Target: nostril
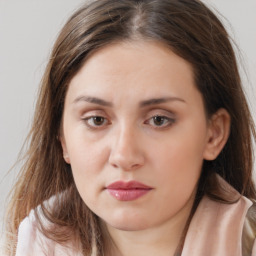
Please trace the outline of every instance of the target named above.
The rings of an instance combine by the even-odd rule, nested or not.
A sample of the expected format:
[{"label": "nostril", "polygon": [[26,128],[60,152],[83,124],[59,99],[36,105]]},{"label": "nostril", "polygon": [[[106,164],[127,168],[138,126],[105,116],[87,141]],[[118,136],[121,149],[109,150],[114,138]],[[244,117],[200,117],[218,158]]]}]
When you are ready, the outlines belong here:
[{"label": "nostril", "polygon": [[117,164],[113,164],[111,165],[115,168],[118,168],[118,165]]},{"label": "nostril", "polygon": [[131,167],[131,169],[136,169],[140,167],[142,165],[138,164],[133,164]]},{"label": "nostril", "polygon": [[137,169],[144,164],[144,151],[140,146],[139,148],[138,140],[134,141],[133,137],[134,133],[135,132],[131,133],[131,129],[128,130],[128,132],[126,128],[125,132],[123,131],[120,136],[117,136],[115,141],[114,139],[113,142],[109,155],[109,163],[112,167],[121,169],[122,170],[128,171]]},{"label": "nostril", "polygon": [[137,160],[139,159],[125,159],[117,158],[113,159],[113,157],[110,161],[110,163],[116,170],[117,168],[126,171],[130,171],[135,170],[141,167],[143,165],[142,161],[140,164]]}]

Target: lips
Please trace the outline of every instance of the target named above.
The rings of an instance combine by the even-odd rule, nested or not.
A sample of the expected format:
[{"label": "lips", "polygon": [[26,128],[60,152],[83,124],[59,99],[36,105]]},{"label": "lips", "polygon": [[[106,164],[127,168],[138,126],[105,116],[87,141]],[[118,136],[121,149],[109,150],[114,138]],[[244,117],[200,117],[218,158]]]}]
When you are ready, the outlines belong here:
[{"label": "lips", "polygon": [[110,194],[112,196],[116,199],[122,201],[130,201],[135,200],[141,197],[149,192],[152,188],[146,185],[136,181],[125,182],[121,181],[118,181],[111,184],[106,187],[107,190]]}]

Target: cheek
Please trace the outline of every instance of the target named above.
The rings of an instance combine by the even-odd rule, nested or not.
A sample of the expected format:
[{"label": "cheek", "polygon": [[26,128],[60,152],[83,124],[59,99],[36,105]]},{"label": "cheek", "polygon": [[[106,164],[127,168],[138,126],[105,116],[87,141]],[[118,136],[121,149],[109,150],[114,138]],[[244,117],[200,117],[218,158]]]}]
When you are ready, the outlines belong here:
[{"label": "cheek", "polygon": [[70,163],[75,183],[80,194],[83,199],[89,198],[93,195],[92,191],[96,188],[100,188],[99,184],[102,184],[99,173],[100,174],[104,168],[108,154],[107,149],[103,147],[103,143],[91,143],[89,138],[85,138],[83,133],[74,132],[71,136],[67,137],[67,148],[70,160]]},{"label": "cheek", "polygon": [[73,175],[79,179],[81,178],[80,182],[84,182],[88,180],[89,182],[102,171],[106,162],[107,156],[107,152],[101,147],[99,147],[95,146],[91,147],[87,144],[82,146],[80,142],[80,145],[76,147],[73,148],[75,149],[70,151],[70,160],[71,166],[73,173]]},{"label": "cheek", "polygon": [[102,163],[106,158],[106,149],[104,148],[104,144],[91,138],[90,134],[85,130],[84,125],[80,125],[76,127],[71,127],[67,126],[66,130],[66,134],[65,138],[66,138],[67,151],[70,159],[71,165],[73,172],[83,175],[85,172],[89,173],[97,171],[97,166],[102,164]]},{"label": "cheek", "polygon": [[168,181],[171,184],[173,191],[176,190],[180,193],[185,193],[185,189],[187,192],[192,191],[200,176],[203,162],[203,154],[205,146],[205,138],[206,130],[202,127],[196,127],[193,129],[188,129],[190,130],[180,128],[177,132],[173,133],[173,136],[169,136],[161,145],[156,151],[152,152],[152,159],[159,159],[154,162],[155,166],[155,169],[158,173],[157,178],[158,176],[165,185]]},{"label": "cheek", "polygon": [[190,119],[182,125],[178,130],[176,134],[172,138],[172,143],[173,145],[170,150],[177,160],[186,165],[191,165],[191,170],[201,165],[203,161],[203,154],[207,143],[207,134],[208,130],[207,129],[205,120],[199,119],[195,117]]},{"label": "cheek", "polygon": [[[199,148],[184,146],[184,144],[180,145],[179,143],[172,143],[173,147],[170,147],[162,153],[162,157],[158,156],[159,161],[159,165],[156,169],[157,174],[155,175],[155,179],[157,179],[157,184],[161,186],[161,196],[158,197],[159,202],[159,207],[165,205],[167,212],[172,215],[176,214],[180,209],[182,209],[193,196],[196,191],[197,184],[200,177],[203,159],[200,157],[198,157],[198,153],[194,152]],[[166,205],[166,202],[171,202],[171,204]]]},{"label": "cheek", "polygon": [[[104,168],[106,156],[102,150],[97,150],[96,148],[86,147],[86,150],[81,149],[71,152],[71,167],[76,187],[81,197],[86,205],[93,211],[97,208],[97,204],[99,196],[101,193],[103,188],[103,184],[105,183],[101,174]],[[98,153],[101,152],[101,154]]]},{"label": "cheek", "polygon": [[154,159],[159,159],[158,163],[159,163],[163,166],[158,170],[165,169],[169,169],[171,173],[178,174],[184,173],[197,172],[200,168],[202,164],[203,160],[203,154],[205,145],[201,139],[196,139],[194,135],[188,136],[180,136],[179,139],[178,135],[165,141],[164,145],[162,144],[161,148],[153,152]]}]

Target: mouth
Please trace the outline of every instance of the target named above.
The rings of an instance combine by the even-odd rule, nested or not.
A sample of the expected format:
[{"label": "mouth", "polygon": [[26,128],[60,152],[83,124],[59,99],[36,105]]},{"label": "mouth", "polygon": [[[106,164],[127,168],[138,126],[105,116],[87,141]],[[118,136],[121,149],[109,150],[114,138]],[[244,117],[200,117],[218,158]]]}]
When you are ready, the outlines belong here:
[{"label": "mouth", "polygon": [[153,189],[153,188],[146,185],[142,183],[135,181],[126,182],[122,181],[117,181],[107,186],[106,189],[109,193],[112,196],[116,199],[120,201],[132,201],[137,199],[143,196]]}]

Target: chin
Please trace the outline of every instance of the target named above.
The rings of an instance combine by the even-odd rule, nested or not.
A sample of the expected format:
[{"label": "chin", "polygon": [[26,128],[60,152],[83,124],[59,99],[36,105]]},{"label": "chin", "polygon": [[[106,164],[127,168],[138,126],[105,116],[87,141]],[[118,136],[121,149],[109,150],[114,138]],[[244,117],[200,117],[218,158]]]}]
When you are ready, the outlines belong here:
[{"label": "chin", "polygon": [[103,219],[104,222],[108,225],[116,229],[126,231],[137,231],[146,229],[150,227],[150,223],[145,216],[137,216],[133,214],[132,216],[127,214],[125,214],[120,216],[112,216],[112,218]]},{"label": "chin", "polygon": [[127,223],[121,223],[123,224],[119,223],[118,224],[116,223],[106,223],[111,226],[112,226],[112,228],[124,231],[138,231],[143,230],[148,228],[148,226],[146,225],[142,225],[142,223],[138,224],[139,223],[129,223],[125,222]]}]

